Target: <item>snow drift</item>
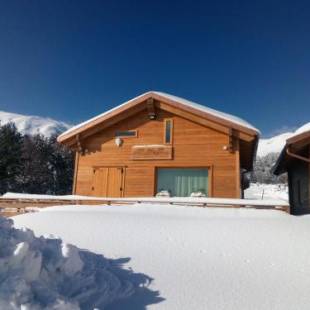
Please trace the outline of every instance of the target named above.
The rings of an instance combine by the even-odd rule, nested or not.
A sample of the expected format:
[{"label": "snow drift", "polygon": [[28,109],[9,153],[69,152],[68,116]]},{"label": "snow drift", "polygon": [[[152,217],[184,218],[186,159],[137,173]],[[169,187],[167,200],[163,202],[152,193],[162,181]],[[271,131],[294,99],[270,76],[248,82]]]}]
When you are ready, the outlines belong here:
[{"label": "snow drift", "polygon": [[12,220],[0,217],[0,309],[13,310],[21,309],[25,310],[48,309],[63,310],[92,309],[104,306],[122,298],[132,295],[134,291],[134,285],[128,279],[132,271],[121,270],[109,260],[100,255],[93,254],[89,252],[80,250],[74,246],[63,242],[59,239],[36,238],[31,230],[14,228]]}]

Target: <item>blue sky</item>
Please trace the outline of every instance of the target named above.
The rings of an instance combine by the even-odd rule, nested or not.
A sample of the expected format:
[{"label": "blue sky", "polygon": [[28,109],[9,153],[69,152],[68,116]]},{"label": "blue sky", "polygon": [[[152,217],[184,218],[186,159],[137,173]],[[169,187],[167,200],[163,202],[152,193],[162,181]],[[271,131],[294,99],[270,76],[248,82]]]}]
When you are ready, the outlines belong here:
[{"label": "blue sky", "polygon": [[279,131],[299,126],[310,120],[310,1],[263,1],[133,1],[23,0],[0,1],[0,110],[45,116],[73,123],[87,119],[148,90],[158,90],[168,92],[244,118],[255,125],[267,136]]}]

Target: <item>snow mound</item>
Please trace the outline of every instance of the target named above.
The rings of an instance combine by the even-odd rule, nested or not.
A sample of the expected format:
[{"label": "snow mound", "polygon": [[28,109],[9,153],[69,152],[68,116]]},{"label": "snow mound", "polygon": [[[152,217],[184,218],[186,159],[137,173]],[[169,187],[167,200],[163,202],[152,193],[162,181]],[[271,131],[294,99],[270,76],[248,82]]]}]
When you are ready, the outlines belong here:
[{"label": "snow mound", "polygon": [[42,237],[36,238],[31,230],[14,228],[12,219],[0,218],[0,309],[15,310],[19,309],[26,310],[48,309],[61,310],[93,309],[97,307],[102,307],[115,301],[132,295],[134,291],[134,285],[116,275],[120,273],[110,261],[102,256],[83,251],[72,245],[64,243],[59,239],[49,239]]},{"label": "snow mound", "polygon": [[0,111],[0,125],[4,125],[10,122],[14,123],[20,133],[30,135],[41,134],[47,137],[49,137],[54,134],[58,134],[68,129],[72,126],[64,122],[53,120],[55,119],[41,117],[37,116],[30,116]]}]

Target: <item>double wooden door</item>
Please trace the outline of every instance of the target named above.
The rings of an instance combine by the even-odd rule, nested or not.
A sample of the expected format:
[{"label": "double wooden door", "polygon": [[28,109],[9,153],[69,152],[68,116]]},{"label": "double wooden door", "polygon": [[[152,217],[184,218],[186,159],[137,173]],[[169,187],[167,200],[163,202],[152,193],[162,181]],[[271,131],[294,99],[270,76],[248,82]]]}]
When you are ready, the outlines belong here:
[{"label": "double wooden door", "polygon": [[113,197],[123,197],[124,189],[124,183],[125,167],[98,167],[93,170],[94,175],[93,176],[92,196]]}]

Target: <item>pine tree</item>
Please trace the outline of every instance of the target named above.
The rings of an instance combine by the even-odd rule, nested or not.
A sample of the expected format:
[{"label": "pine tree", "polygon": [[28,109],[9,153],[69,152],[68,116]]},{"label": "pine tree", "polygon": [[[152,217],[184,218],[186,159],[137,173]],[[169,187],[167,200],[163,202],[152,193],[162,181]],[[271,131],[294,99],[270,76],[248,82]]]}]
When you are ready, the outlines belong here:
[{"label": "pine tree", "polygon": [[49,160],[52,168],[53,174],[53,194],[59,195],[68,194],[72,192],[73,171],[74,167],[73,158],[73,154],[71,150],[64,146],[59,144],[56,139],[56,136],[54,136],[49,139],[49,143],[53,150]]},{"label": "pine tree", "polygon": [[251,181],[255,183],[277,184],[280,183],[287,183],[287,175],[283,174],[279,176],[274,175],[272,172],[272,168],[276,162],[277,158],[279,157],[279,153],[270,153],[265,156],[257,158],[255,163],[254,165],[254,169],[252,175]]},{"label": "pine tree", "polygon": [[23,150],[22,159],[23,165],[21,177],[22,191],[27,193],[46,194],[52,194],[53,180],[53,174],[52,167],[49,161],[49,157],[50,157],[53,150],[49,144],[47,139],[40,134],[33,136],[24,136]]},{"label": "pine tree", "polygon": [[22,136],[17,130],[16,126],[12,123],[9,123],[0,127],[0,193],[2,194],[8,191],[19,191],[20,187],[19,186],[18,177],[21,171],[21,164],[22,142]]}]

